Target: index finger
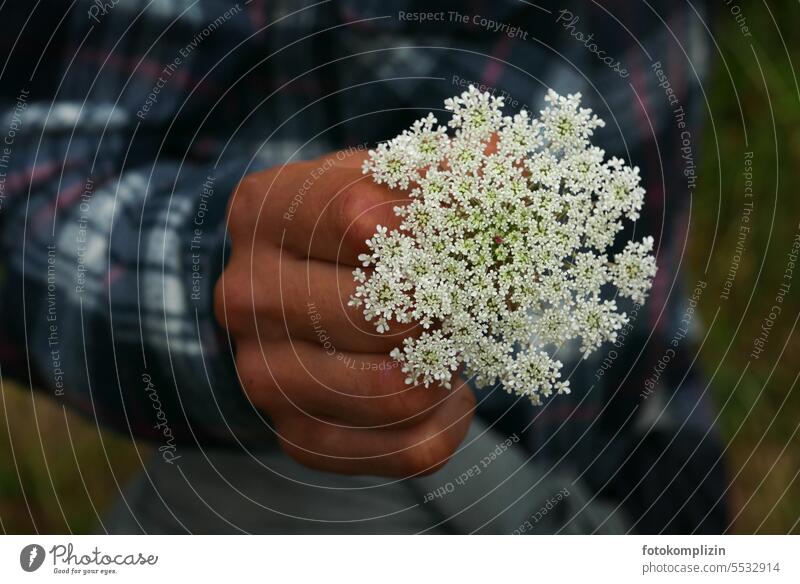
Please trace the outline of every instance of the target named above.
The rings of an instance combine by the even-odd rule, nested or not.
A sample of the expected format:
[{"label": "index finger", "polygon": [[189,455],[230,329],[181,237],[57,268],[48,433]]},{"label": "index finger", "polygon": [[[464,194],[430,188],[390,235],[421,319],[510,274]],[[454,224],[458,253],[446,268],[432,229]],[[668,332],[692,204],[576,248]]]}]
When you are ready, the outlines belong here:
[{"label": "index finger", "polygon": [[250,202],[261,200],[258,211],[250,209],[245,221],[255,218],[252,236],[260,240],[265,239],[301,258],[312,258],[342,263],[354,266],[360,265],[357,256],[368,251],[366,240],[373,236],[379,224],[395,230],[402,221],[394,212],[394,207],[408,201],[405,194],[374,183],[369,176],[363,174],[357,159],[350,157],[340,160],[333,154],[314,161],[293,164],[247,177],[242,183],[234,196]]}]

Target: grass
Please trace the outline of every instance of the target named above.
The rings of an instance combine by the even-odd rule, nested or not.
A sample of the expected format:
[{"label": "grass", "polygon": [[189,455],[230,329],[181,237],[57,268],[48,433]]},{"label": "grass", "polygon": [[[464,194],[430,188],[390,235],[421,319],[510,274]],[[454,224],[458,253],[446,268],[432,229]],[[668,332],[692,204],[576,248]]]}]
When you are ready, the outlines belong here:
[{"label": "grass", "polygon": [[[702,167],[705,171],[692,216],[690,261],[695,277],[707,279],[711,290],[722,285],[728,275],[737,242],[744,202],[744,151],[753,151],[754,208],[745,250],[728,300],[701,303],[708,338],[701,355],[720,411],[719,427],[728,443],[726,455],[736,522],[734,528],[737,532],[798,533],[800,516],[800,436],[798,432],[800,347],[796,325],[800,310],[800,262],[781,306],[783,310],[768,333],[766,348],[757,360],[749,357],[777,295],[787,267],[787,255],[800,228],[800,200],[796,188],[800,158],[800,94],[791,64],[800,54],[800,44],[787,25],[800,18],[800,4],[770,2],[769,11],[762,5],[749,5],[747,17],[753,31],[754,49],[743,38],[723,10],[723,24],[717,36],[722,56],[711,84],[711,109],[714,123],[707,124]],[[776,32],[779,24],[784,39]]]},{"label": "grass", "polygon": [[117,484],[123,485],[139,466],[139,460],[134,446],[130,441],[112,433],[99,431],[96,425],[68,411],[45,396],[4,381],[0,403],[0,417],[3,421],[0,431],[0,531],[7,533],[90,533],[98,529],[98,516],[108,509],[117,492]]}]

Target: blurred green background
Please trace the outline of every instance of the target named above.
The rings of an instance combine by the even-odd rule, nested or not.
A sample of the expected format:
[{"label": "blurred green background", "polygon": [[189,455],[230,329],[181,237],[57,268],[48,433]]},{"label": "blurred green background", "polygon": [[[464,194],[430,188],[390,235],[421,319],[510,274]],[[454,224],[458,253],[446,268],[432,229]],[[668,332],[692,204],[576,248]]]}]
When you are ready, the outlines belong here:
[{"label": "blurred green background", "polygon": [[[724,438],[734,520],[731,531],[739,533],[800,533],[800,437],[797,430],[800,419],[800,337],[795,330],[800,309],[800,265],[763,354],[741,374],[783,277],[788,252],[800,222],[800,92],[791,62],[800,58],[800,40],[794,29],[800,18],[800,3],[775,0],[744,5],[756,52],[744,41],[737,24],[722,2],[715,35],[719,47],[714,74],[707,89],[713,116],[706,125],[700,183],[693,203],[689,259],[693,280],[705,279],[715,296],[726,278],[736,246],[743,202],[743,151],[754,151],[755,206],[751,231],[731,295],[717,315],[717,299],[699,303],[707,338],[701,350],[702,364],[711,378],[714,398],[720,413],[719,425]],[[140,466],[148,448],[103,430],[46,399],[5,381],[0,389],[0,531],[7,533],[82,533],[96,529],[97,516],[105,511],[121,486]],[[740,104],[750,145],[745,145]]]},{"label": "blurred green background", "polygon": [[713,118],[707,124],[703,144],[700,191],[693,202],[689,258],[696,279],[702,278],[713,245],[707,277],[710,290],[717,294],[726,278],[736,249],[744,198],[744,151],[753,151],[754,209],[744,254],[729,298],[716,316],[717,301],[700,304],[708,337],[700,354],[712,381],[722,434],[728,443],[726,455],[735,524],[733,530],[739,533],[800,533],[800,437],[797,430],[800,424],[800,335],[796,329],[800,312],[800,263],[795,267],[791,286],[780,315],[769,334],[765,351],[742,373],[783,281],[793,240],[800,232],[800,198],[797,187],[800,176],[800,92],[795,64],[800,62],[800,39],[795,30],[800,18],[800,2],[771,1],[742,4],[753,37],[744,39],[734,19],[721,2],[716,38],[720,49],[709,93]]}]

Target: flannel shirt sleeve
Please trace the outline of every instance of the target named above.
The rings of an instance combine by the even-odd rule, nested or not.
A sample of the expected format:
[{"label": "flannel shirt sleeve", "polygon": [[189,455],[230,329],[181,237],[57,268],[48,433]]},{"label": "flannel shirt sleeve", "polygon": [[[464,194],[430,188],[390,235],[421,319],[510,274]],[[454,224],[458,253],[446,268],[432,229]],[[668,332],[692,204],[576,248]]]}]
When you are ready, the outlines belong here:
[{"label": "flannel shirt sleeve", "polygon": [[0,215],[0,363],[3,375],[35,388],[111,427],[173,447],[176,443],[233,444],[237,442],[270,443],[271,432],[244,395],[237,380],[228,340],[213,317],[213,285],[224,264],[226,202],[245,170],[245,164],[203,157],[202,142],[217,131],[209,114],[240,62],[227,56],[237,39],[247,38],[247,15],[209,1],[187,16],[146,10],[136,2],[122,3],[100,18],[90,19],[86,4],[63,2],[60,9],[3,10],[2,41],[10,56],[1,86],[3,122]]}]

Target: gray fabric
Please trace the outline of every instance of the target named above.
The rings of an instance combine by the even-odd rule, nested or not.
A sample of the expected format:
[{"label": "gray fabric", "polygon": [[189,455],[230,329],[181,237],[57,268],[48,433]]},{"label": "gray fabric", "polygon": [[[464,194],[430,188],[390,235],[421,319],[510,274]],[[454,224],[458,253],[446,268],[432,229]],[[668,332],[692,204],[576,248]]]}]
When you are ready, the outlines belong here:
[{"label": "gray fabric", "polygon": [[[432,507],[440,519],[436,528],[446,527],[449,531],[459,533],[504,534],[546,534],[623,533],[628,530],[624,518],[601,499],[591,497],[586,488],[578,481],[532,460],[528,452],[505,436],[501,436],[476,420],[460,449],[443,469],[432,475],[409,482],[409,487],[420,493],[425,506]],[[442,493],[444,487],[444,495],[436,497],[436,491]]]},{"label": "gray fabric", "polygon": [[580,533],[624,531],[624,523],[599,500],[590,500],[582,487],[563,475],[556,475],[528,460],[527,453],[510,439],[475,421],[460,449],[442,470],[427,477],[401,481],[372,477],[352,477],[314,471],[292,461],[277,448],[254,458],[244,453],[227,450],[182,451],[172,466],[156,455],[149,462],[145,472],[128,487],[100,529],[113,533],[220,533],[309,534],[514,533]]}]

